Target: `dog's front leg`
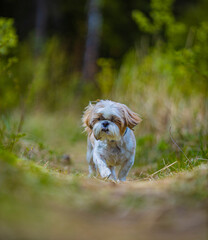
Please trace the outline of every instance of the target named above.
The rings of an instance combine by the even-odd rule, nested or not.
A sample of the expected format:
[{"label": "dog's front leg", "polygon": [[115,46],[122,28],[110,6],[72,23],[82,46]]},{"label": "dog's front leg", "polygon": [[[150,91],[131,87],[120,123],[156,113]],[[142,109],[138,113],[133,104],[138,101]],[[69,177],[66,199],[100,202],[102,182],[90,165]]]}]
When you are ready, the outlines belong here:
[{"label": "dog's front leg", "polygon": [[111,176],[109,178],[110,180],[117,181],[117,179],[115,171],[115,167],[113,166],[108,167],[110,168],[111,172]]},{"label": "dog's front leg", "polygon": [[127,178],[128,173],[133,165],[134,163],[134,154],[133,154],[130,159],[123,163],[120,170],[119,169],[118,178],[120,181],[126,181],[126,176]]},{"label": "dog's front leg", "polygon": [[104,178],[109,178],[111,174],[111,171],[107,165],[105,160],[103,159],[102,158],[100,154],[98,152],[94,151],[93,156],[94,163],[96,164],[96,168],[97,167],[101,177]]},{"label": "dog's front leg", "polygon": [[86,156],[87,161],[89,165],[89,175],[88,175],[89,177],[96,176],[97,171],[95,163],[93,161],[93,147],[88,137],[87,155]]}]

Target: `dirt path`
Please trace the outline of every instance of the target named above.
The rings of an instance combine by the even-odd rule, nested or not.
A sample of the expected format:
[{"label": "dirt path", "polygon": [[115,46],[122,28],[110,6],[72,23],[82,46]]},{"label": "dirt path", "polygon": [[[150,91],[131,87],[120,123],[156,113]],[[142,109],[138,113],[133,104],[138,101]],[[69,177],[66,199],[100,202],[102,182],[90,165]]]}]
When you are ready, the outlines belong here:
[{"label": "dirt path", "polygon": [[[60,230],[63,234],[66,228],[70,228],[69,234],[66,238],[83,240],[92,239],[100,239],[98,240],[111,239],[127,240],[135,239],[148,240],[152,239],[159,240],[170,240],[174,239],[189,240],[206,240],[208,235],[207,230],[207,201],[197,200],[197,194],[195,187],[195,181],[200,174],[202,176],[207,175],[207,166],[203,166],[192,172],[185,172],[159,180],[151,181],[128,181],[124,183],[117,184],[96,179],[85,179],[81,181],[82,190],[88,197],[85,201],[86,206],[81,205],[76,210],[64,215],[64,220]],[[64,233],[62,238],[65,239]],[[86,197],[83,193],[82,197]]]},{"label": "dirt path", "polygon": [[207,240],[207,194],[205,190],[207,186],[208,165],[201,165],[190,172],[183,172],[159,180],[143,181],[130,179],[124,183],[107,182],[99,179],[90,179],[83,175],[75,177],[71,174],[65,175],[61,173],[58,175],[63,183],[61,190],[54,188],[57,192],[53,192],[48,195],[43,192],[39,195],[34,195],[32,199],[24,191],[23,200],[18,191],[18,199],[21,201],[10,202],[4,201],[5,216],[0,216],[0,239],[15,240],[33,239],[54,240],[107,240],[152,240]]}]

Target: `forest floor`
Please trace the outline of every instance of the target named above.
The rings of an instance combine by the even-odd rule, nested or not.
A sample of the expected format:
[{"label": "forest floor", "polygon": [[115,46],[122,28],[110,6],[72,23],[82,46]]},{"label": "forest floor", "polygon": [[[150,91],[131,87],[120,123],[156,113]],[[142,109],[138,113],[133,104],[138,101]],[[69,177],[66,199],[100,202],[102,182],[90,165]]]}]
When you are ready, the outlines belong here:
[{"label": "forest floor", "polygon": [[[79,129],[62,124],[62,128],[58,129],[53,128],[54,124],[53,119],[39,120],[34,116],[24,124],[24,130],[29,136],[25,139],[21,140],[21,144],[17,148],[19,152],[19,157],[7,151],[0,151],[0,239],[48,239],[52,240],[59,239],[85,240],[92,239],[112,239],[127,240],[136,239],[147,240],[151,239],[160,240],[166,239],[205,240],[208,236],[208,221],[207,217],[208,203],[208,166],[206,161],[190,170],[182,170],[178,172],[168,172],[164,177],[157,177],[157,173],[144,178],[135,177],[142,169],[136,167],[132,169],[126,182],[118,183],[87,177],[87,164],[85,160],[86,140]],[[68,137],[67,127],[72,134]],[[62,130],[63,126],[66,131]]]}]

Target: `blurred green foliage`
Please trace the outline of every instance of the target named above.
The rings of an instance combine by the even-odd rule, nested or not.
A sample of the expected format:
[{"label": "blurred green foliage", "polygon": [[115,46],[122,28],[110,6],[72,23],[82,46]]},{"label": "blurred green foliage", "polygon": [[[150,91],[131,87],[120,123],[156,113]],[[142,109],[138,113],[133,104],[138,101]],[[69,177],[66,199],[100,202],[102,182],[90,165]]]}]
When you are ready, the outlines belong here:
[{"label": "blurred green foliage", "polygon": [[[208,53],[207,49],[208,31],[208,23],[203,21],[203,20],[195,25],[188,28],[184,23],[180,23],[176,21],[172,13],[172,0],[161,1],[159,0],[151,0],[151,10],[150,15],[152,18],[152,24],[150,21],[143,13],[137,10],[133,11],[132,15],[138,25],[139,28],[145,32],[149,33],[154,36],[155,46],[152,51],[160,51],[163,55],[162,57],[169,62],[169,66],[166,65],[167,70],[172,68],[172,74],[175,85],[182,80],[185,81],[190,81],[190,85],[185,88],[193,88],[206,94],[207,93],[208,79],[207,71]],[[187,79],[184,79],[183,76],[187,76]]]},{"label": "blurred green foliage", "polygon": [[[135,165],[139,167],[148,165],[153,166],[147,172],[150,174],[176,161],[178,162],[171,168],[171,172],[178,172],[184,169],[190,169],[195,166],[199,165],[205,161],[208,157],[208,149],[207,147],[208,137],[202,133],[196,134],[192,134],[188,133],[183,135],[176,134],[174,138],[176,137],[176,142],[182,150],[182,152],[176,144],[171,141],[170,136],[164,136],[157,140],[155,135],[146,135],[142,137],[137,137],[137,150],[135,160]],[[188,161],[186,157],[188,157]]]},{"label": "blurred green foliage", "polygon": [[[201,146],[206,145],[207,124],[206,120],[208,112],[207,108],[208,70],[207,72],[208,52],[207,44],[208,36],[208,23],[203,19],[190,26],[181,20],[177,20],[173,12],[173,0],[151,0],[149,15],[138,10],[132,11],[132,16],[138,26],[142,36],[136,46],[128,51],[119,62],[112,58],[98,58],[97,64],[98,70],[94,81],[85,82],[81,76],[81,72],[74,68],[74,55],[69,55],[67,46],[61,38],[55,35],[49,38],[43,43],[41,52],[37,55],[34,51],[34,45],[33,38],[23,41],[18,45],[12,19],[1,18],[0,31],[3,52],[1,54],[0,87],[0,111],[5,114],[10,113],[15,109],[32,113],[36,110],[57,113],[57,120],[50,120],[50,116],[26,122],[27,130],[36,136],[36,141],[44,145],[48,138],[53,139],[53,133],[49,134],[52,126],[56,125],[57,138],[65,139],[67,144],[75,145],[83,140],[81,133],[80,122],[81,112],[90,100],[106,98],[126,103],[136,112],[140,113],[144,121],[136,133],[138,149],[136,157],[136,164],[141,165],[157,163],[157,169],[164,165],[163,158],[167,164],[179,159],[184,162],[185,158],[169,141],[168,129],[171,124],[174,132],[181,142],[182,148],[191,159],[195,156],[207,158],[207,149]],[[11,151],[16,142],[24,138],[18,126],[12,130],[7,127],[7,118],[3,116],[1,127],[1,148]],[[188,141],[193,141],[197,146],[196,148],[186,149],[185,144],[189,145]],[[69,120],[67,114],[72,114],[76,120]],[[59,120],[64,111],[65,119]],[[29,149],[22,154],[27,157]],[[48,125],[41,124],[44,120]],[[66,147],[59,147],[64,151]],[[44,127],[47,131],[44,135]],[[63,128],[58,126],[63,124]]]},{"label": "blurred green foliage", "polygon": [[105,99],[106,97],[107,99],[110,94],[114,84],[114,80],[116,79],[116,73],[114,67],[114,61],[111,59],[106,59],[100,58],[97,62],[98,66],[100,67],[100,71],[97,75],[97,79],[98,85],[99,88],[102,93],[102,97]]},{"label": "blurred green foliage", "polygon": [[10,49],[13,48],[17,46],[17,39],[16,30],[15,30],[13,25],[14,23],[13,19],[0,18],[0,54],[3,55],[7,55]]},{"label": "blurred green foliage", "polygon": [[[1,58],[1,93],[0,110],[4,111],[25,105],[29,109],[36,107],[45,108],[48,110],[57,110],[74,106],[74,99],[76,99],[76,108],[82,108],[88,100],[99,98],[104,98],[125,99],[126,103],[130,102],[134,107],[133,98],[144,95],[144,88],[153,88],[154,85],[158,90],[163,85],[164,90],[171,94],[176,99],[181,93],[183,97],[191,97],[191,94],[203,95],[207,95],[208,78],[207,67],[207,60],[208,52],[206,43],[208,34],[207,23],[202,20],[194,25],[189,26],[183,22],[176,20],[172,10],[173,0],[168,0],[165,1],[151,0],[149,18],[142,12],[138,10],[134,10],[132,15],[143,35],[136,48],[129,50],[124,56],[119,67],[116,61],[110,58],[102,58],[98,59],[97,64],[99,70],[94,81],[85,83],[82,79],[80,71],[74,70],[74,57],[69,55],[67,47],[63,44],[61,39],[55,35],[43,43],[41,55],[35,56],[33,50],[33,40],[28,40],[21,43],[16,50],[15,54],[9,53],[9,49],[18,43],[14,40],[10,42],[5,41],[6,47],[4,59]],[[9,22],[0,26],[5,39],[12,37],[12,39],[17,39],[14,28],[12,26],[12,20],[2,19],[3,22]]]},{"label": "blurred green foliage", "polygon": [[19,141],[19,140],[25,136],[25,133],[19,133],[17,129],[16,122],[14,125],[14,123],[12,124],[10,120],[7,118],[3,116],[1,116],[0,123],[0,149],[8,151],[13,152],[14,148],[14,147]]},{"label": "blurred green foliage", "polygon": [[17,63],[17,59],[14,55],[10,54],[13,49],[17,46],[18,39],[16,33],[16,31],[13,25],[13,19],[1,18],[0,19],[0,111],[6,110],[12,106],[17,106],[19,101],[18,101],[20,91],[19,86],[17,79],[12,70],[13,64]]},{"label": "blurred green foliage", "polygon": [[[150,5],[151,7],[150,15],[152,20],[151,20],[144,15],[141,11],[135,10],[131,13],[133,18],[136,22],[141,30],[150,34],[154,35],[156,38],[161,37],[165,37],[167,40],[168,44],[179,44],[178,39],[178,35],[182,34],[186,31],[186,27],[185,24],[176,21],[172,11],[173,0],[164,0],[166,1],[158,0],[152,0]],[[183,44],[182,40],[181,42],[180,40],[180,44]]]},{"label": "blurred green foliage", "polygon": [[[101,48],[97,63],[97,73],[94,80],[85,81],[82,77],[81,68],[84,49],[85,24],[84,15],[85,1],[73,3],[63,0],[59,2],[54,0],[50,2],[50,29],[40,43],[40,50],[36,51],[37,43],[33,33],[28,38],[22,29],[32,25],[18,22],[21,17],[24,23],[27,15],[16,16],[15,1],[10,1],[10,7],[15,9],[16,24],[20,39],[19,43],[13,19],[0,18],[0,204],[0,238],[3,230],[10,236],[16,236],[15,228],[19,234],[23,228],[22,239],[26,239],[30,236],[60,238],[61,234],[68,237],[69,231],[83,219],[82,210],[88,218],[90,212],[92,219],[100,213],[114,213],[118,210],[119,222],[123,213],[125,217],[138,209],[146,207],[149,217],[149,209],[156,207],[158,216],[158,205],[163,216],[165,203],[167,208],[174,206],[177,211],[189,203],[198,207],[207,197],[207,167],[201,163],[206,163],[208,158],[208,45],[208,22],[206,10],[207,0],[200,0],[196,8],[190,8],[192,2],[165,0],[137,1],[111,1],[107,0],[101,1],[101,10],[103,14],[103,31],[101,35]],[[166,186],[168,190],[161,192],[166,194],[157,194],[142,181],[140,189],[137,181],[121,185],[110,184],[86,179],[87,171],[87,164],[85,160],[86,146],[86,137],[82,131],[81,120],[82,112],[88,101],[97,99],[110,99],[127,104],[131,109],[140,114],[143,120],[135,129],[136,142],[137,146],[134,166],[129,175],[129,179],[156,179],[173,175],[177,172],[182,172],[181,179],[170,181]],[[77,209],[81,214],[74,223],[74,213]],[[55,33],[52,29],[53,21],[57,24]],[[63,14],[64,18],[60,22],[59,13]],[[32,3],[23,0],[22,5]],[[153,187],[157,185],[156,190],[161,181],[157,181]],[[171,141],[171,133],[175,142]],[[53,232],[48,230],[53,226]]]}]

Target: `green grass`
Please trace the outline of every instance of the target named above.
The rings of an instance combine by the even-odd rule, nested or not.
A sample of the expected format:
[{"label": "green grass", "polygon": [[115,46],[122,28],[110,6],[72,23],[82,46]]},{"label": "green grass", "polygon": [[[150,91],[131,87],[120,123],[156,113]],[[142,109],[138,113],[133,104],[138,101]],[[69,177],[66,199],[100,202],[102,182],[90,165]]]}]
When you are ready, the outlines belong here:
[{"label": "green grass", "polygon": [[[50,240],[51,234],[47,229],[52,227],[54,236],[73,236],[76,227],[75,225],[83,224],[83,215],[86,222],[86,217],[95,221],[101,217],[106,218],[112,217],[116,219],[121,215],[129,215],[133,217],[143,211],[148,212],[150,206],[153,212],[159,209],[162,211],[171,204],[172,208],[179,208],[183,207],[186,211],[195,211],[200,212],[205,206],[206,201],[208,197],[207,190],[207,165],[201,165],[201,167],[196,167],[190,172],[185,171],[166,180],[166,178],[152,184],[148,181],[135,182],[131,181],[125,184],[117,184],[94,179],[90,180],[84,175],[70,174],[66,174],[40,166],[33,162],[19,159],[12,154],[5,151],[0,151],[0,185],[1,189],[0,194],[0,226],[1,231],[0,236],[8,239],[12,239],[18,233],[19,239],[29,239],[43,237]],[[95,227],[100,224],[94,222]],[[203,233],[204,229],[200,227],[199,228]]]},{"label": "green grass", "polygon": [[[5,119],[1,123],[0,168],[0,238],[5,239],[96,239],[106,239],[104,235],[100,236],[100,232],[106,232],[109,239],[111,235],[116,239],[126,239],[127,235],[131,239],[135,239],[133,235],[143,231],[147,235],[153,227],[158,228],[157,224],[163,224],[163,220],[175,228],[178,217],[184,219],[184,229],[192,230],[189,223],[197,226],[189,239],[203,239],[205,231],[204,225],[204,214],[208,196],[207,187],[207,172],[208,168],[206,160],[197,160],[197,158],[207,158],[207,136],[194,134],[180,134],[173,132],[174,138],[188,157],[192,163],[187,162],[185,157],[171,141],[168,134],[164,135],[158,139],[152,133],[141,136],[136,132],[137,144],[137,150],[135,166],[131,171],[127,182],[118,184],[98,179],[87,179],[87,164],[85,160],[86,142],[86,136],[80,132],[80,124],[79,115],[60,117],[59,113],[51,115],[37,113],[26,117],[22,133],[17,133],[18,126],[10,119]],[[68,153],[70,157],[70,162],[64,162],[62,155]],[[175,161],[178,162],[164,170],[162,169]],[[139,220],[141,216],[146,225],[142,225]],[[126,229],[126,233],[119,227],[120,223]],[[190,215],[194,223],[189,222]],[[179,215],[182,208],[183,216]],[[154,220],[157,215],[162,216]],[[183,239],[188,236],[187,231]],[[80,232],[80,227],[85,230]]]}]

